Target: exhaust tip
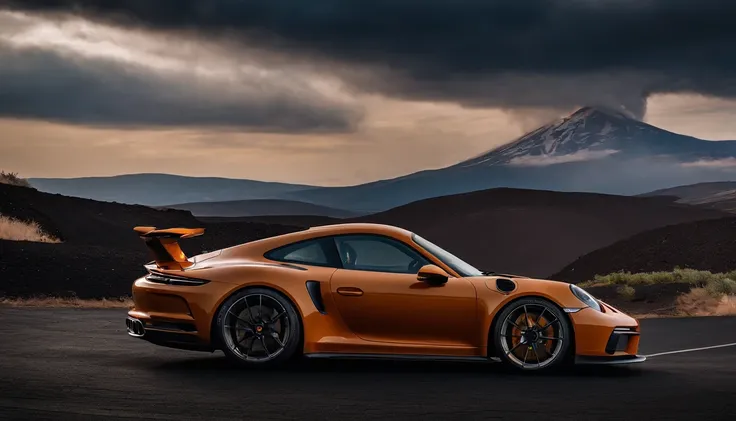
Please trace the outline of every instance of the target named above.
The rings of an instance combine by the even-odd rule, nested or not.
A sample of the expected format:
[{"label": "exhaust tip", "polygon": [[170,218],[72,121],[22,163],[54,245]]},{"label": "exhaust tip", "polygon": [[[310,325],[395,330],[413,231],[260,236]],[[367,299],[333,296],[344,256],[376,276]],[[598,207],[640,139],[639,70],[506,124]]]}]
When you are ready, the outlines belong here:
[{"label": "exhaust tip", "polygon": [[130,317],[126,318],[126,323],[127,331],[130,336],[139,337],[143,337],[145,334],[145,328],[143,322],[137,319]]}]

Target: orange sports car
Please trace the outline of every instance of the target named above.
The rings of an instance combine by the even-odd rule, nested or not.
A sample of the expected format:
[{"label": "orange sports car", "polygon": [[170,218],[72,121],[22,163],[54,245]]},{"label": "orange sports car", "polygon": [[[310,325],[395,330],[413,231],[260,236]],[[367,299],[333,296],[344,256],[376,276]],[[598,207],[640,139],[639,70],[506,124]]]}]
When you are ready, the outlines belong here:
[{"label": "orange sports car", "polygon": [[640,330],[637,320],[600,301],[577,286],[561,282],[483,272],[415,233],[397,227],[374,224],[342,224],[318,227],[256,241],[187,258],[178,244],[179,240],[203,234],[203,229],[135,227],[154,255],[154,261],[146,265],[149,274],[135,281],[133,288],[134,309],[130,310],[126,321],[129,334],[159,345],[186,349],[212,351],[220,349],[231,359],[246,366],[272,366],[302,355],[309,357],[414,358],[501,361],[522,370],[548,369],[570,362],[618,364],[640,362],[645,358],[637,355]]}]

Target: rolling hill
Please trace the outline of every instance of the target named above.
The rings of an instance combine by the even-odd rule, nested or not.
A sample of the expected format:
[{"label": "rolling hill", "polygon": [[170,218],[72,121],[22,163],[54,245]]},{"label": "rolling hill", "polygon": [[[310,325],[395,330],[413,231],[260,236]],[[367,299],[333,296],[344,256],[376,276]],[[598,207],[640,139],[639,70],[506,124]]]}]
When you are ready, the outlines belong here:
[{"label": "rolling hill", "polygon": [[198,217],[239,217],[262,216],[288,216],[292,215],[323,216],[333,218],[345,218],[357,216],[357,213],[298,201],[274,199],[256,199],[252,200],[213,202],[185,203],[165,206],[165,208],[177,209],[190,211],[194,215]]},{"label": "rolling hill", "polygon": [[129,174],[109,177],[61,178],[32,178],[28,180],[34,188],[44,192],[60,194],[73,197],[87,198],[102,201],[153,206],[164,206],[174,203],[208,202],[276,198],[284,194],[314,187],[303,185],[212,177],[193,177],[165,174]]}]

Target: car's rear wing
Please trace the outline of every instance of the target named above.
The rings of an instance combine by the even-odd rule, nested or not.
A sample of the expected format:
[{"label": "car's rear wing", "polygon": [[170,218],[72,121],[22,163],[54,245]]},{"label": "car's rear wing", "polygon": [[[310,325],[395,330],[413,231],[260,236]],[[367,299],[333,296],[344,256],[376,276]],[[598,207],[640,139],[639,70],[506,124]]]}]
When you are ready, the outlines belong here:
[{"label": "car's rear wing", "polygon": [[191,238],[204,234],[205,228],[173,228],[157,230],[156,227],[140,226],[134,228],[152,252],[155,261],[158,267],[162,269],[173,270],[181,270],[194,264],[188,260],[178,243],[180,239]]}]

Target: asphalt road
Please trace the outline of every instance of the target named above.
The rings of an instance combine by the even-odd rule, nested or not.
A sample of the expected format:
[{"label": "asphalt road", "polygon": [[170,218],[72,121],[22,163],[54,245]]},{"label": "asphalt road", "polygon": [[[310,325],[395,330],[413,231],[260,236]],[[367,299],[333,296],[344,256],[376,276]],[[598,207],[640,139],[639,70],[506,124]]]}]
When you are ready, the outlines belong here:
[{"label": "asphalt road", "polygon": [[[221,353],[209,354],[161,348],[126,336],[123,310],[32,309],[0,308],[0,419],[172,419],[243,419],[264,420],[287,419],[477,419],[512,418],[609,420],[614,419],[684,419],[733,420],[736,415],[736,346],[654,357],[639,366],[580,368],[566,374],[522,375],[511,373],[494,364],[405,362],[308,361],[282,370],[263,372],[238,369],[228,364]],[[736,342],[736,318],[647,319],[643,321],[642,354],[648,354]]]}]

